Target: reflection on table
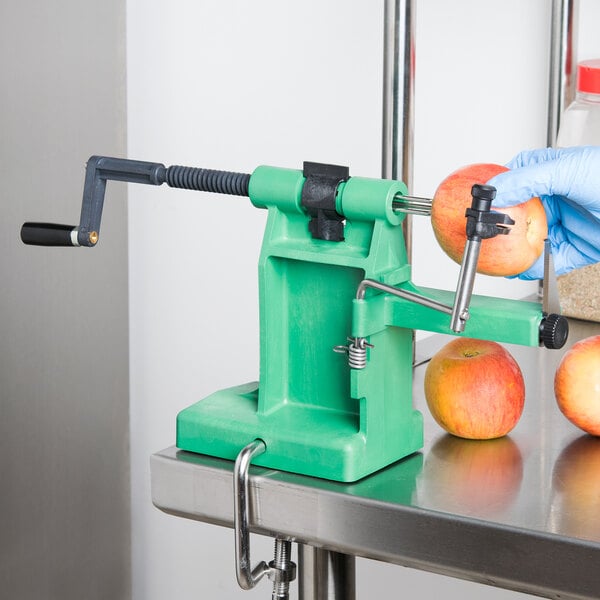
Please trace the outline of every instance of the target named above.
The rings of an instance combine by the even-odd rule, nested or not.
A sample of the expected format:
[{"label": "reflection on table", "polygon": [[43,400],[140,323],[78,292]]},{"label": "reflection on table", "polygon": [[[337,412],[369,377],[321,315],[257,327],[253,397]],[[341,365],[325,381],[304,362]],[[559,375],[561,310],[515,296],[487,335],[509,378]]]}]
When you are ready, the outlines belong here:
[{"label": "reflection on table", "polygon": [[509,435],[491,440],[466,440],[444,433],[435,442],[426,456],[419,488],[420,492],[419,504],[435,509],[459,513],[466,516],[483,517],[493,517],[503,513],[513,504],[520,490],[523,477],[523,460],[521,450]]},{"label": "reflection on table", "polygon": [[591,540],[600,540],[600,438],[583,434],[564,448],[555,462],[552,475],[552,497],[549,527],[556,533],[573,537]]}]

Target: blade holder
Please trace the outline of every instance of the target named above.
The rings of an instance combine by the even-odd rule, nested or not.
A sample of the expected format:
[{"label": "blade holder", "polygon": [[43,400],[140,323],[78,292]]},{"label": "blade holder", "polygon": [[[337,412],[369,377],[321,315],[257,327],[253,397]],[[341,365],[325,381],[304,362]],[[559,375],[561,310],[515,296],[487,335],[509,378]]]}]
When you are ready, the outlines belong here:
[{"label": "blade holder", "polygon": [[471,191],[472,197],[472,203],[471,207],[466,209],[465,215],[467,219],[466,230],[467,239],[474,241],[480,241],[483,239],[489,239],[501,234],[508,234],[510,230],[507,226],[516,224],[507,214],[491,211],[491,204],[496,194],[496,189],[492,186],[478,184],[474,184]]},{"label": "blade holder", "polygon": [[469,306],[472,294],[482,239],[492,238],[501,234],[507,235],[510,230],[508,226],[515,223],[507,214],[491,211],[491,205],[497,190],[492,186],[476,184],[471,188],[472,200],[471,207],[466,209],[466,241],[451,318],[451,329],[455,332],[462,332],[469,317]]}]

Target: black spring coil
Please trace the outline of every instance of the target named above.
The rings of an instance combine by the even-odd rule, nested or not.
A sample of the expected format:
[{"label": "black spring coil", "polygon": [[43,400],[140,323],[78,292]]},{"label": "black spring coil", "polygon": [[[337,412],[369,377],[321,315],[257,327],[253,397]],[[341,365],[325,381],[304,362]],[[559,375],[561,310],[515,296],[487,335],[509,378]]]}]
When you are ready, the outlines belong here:
[{"label": "black spring coil", "polygon": [[177,188],[226,194],[244,196],[248,196],[248,187],[250,178],[250,174],[232,172],[174,165],[168,168],[166,174],[166,182],[170,187]]}]

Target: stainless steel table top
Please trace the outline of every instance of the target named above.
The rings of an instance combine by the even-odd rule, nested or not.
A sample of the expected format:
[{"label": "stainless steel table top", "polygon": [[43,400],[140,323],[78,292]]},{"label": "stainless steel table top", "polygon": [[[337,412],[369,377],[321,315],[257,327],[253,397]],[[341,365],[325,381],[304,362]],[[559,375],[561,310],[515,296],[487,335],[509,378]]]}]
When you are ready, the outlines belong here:
[{"label": "stainless steel table top", "polygon": [[[425,445],[422,451],[356,483],[344,484],[255,467],[251,468],[252,531],[345,553],[389,562],[553,598],[600,598],[600,439],[588,436],[569,423],[558,410],[553,396],[553,375],[563,352],[506,345],[523,369],[527,391],[524,413],[517,427],[506,438],[483,442],[462,440],[444,433],[430,416],[422,393],[425,365],[415,368],[414,401],[425,417]],[[152,498],[155,505],[167,513],[229,527],[233,525],[232,462],[182,451],[172,446],[151,457]],[[600,333],[600,325],[572,321],[569,345],[578,339]],[[437,335],[418,345],[418,355],[433,353],[451,338]]]}]

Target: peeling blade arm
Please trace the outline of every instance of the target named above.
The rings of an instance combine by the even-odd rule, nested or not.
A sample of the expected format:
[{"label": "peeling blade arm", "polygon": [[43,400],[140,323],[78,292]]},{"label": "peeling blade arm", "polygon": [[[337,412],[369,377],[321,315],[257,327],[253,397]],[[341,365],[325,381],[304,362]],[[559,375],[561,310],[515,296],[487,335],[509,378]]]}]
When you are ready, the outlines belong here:
[{"label": "peeling blade arm", "polygon": [[542,309],[545,314],[562,314],[561,310],[559,294],[551,247],[550,240],[546,239],[544,243],[544,272],[542,298]]}]

